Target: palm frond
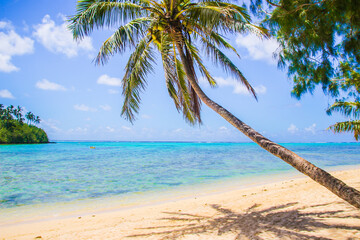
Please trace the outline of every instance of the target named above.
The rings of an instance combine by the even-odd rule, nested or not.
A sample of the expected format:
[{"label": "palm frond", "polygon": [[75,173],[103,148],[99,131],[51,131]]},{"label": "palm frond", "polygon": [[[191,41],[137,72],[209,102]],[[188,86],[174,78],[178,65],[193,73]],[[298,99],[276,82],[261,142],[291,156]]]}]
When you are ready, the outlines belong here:
[{"label": "palm frond", "polygon": [[201,73],[206,79],[210,85],[210,86],[215,87],[216,85],[216,81],[211,75],[207,69],[204,65],[200,56],[199,55],[198,50],[194,45],[188,44],[187,44],[188,46],[187,47],[191,55],[195,60],[195,61],[199,67],[199,69]]},{"label": "palm frond", "polygon": [[360,132],[360,120],[353,120],[355,121],[351,121],[339,122],[329,127],[329,129],[330,129],[335,133],[350,132],[354,134],[354,138],[358,141]]},{"label": "palm frond", "polygon": [[256,100],[257,98],[256,93],[254,89],[250,84],[242,73],[230,59],[220,50],[213,44],[207,40],[202,38],[202,42],[205,46],[205,52],[208,56],[212,58],[215,63],[223,67],[224,70],[234,76],[236,80],[240,81],[255,98]]},{"label": "palm frond", "polygon": [[245,9],[229,3],[223,3],[214,1],[212,2],[203,2],[198,4],[190,5],[183,14],[187,15],[189,19],[195,19],[200,25],[204,26],[209,29],[218,30],[220,29],[226,32],[230,31],[235,31],[240,28],[235,28],[235,23],[246,23],[250,24],[250,17]]},{"label": "palm frond", "polygon": [[146,85],[146,77],[149,72],[153,71],[153,67],[152,65],[155,61],[154,54],[149,44],[149,39],[146,37],[139,42],[134,51],[130,56],[129,60],[125,68],[126,72],[123,79],[123,87],[124,103],[122,109],[121,115],[123,116],[132,123],[135,119],[135,114],[138,113],[140,101],[140,93],[145,89]]},{"label": "palm frond", "polygon": [[106,27],[110,28],[115,26],[123,25],[127,20],[131,20],[137,17],[140,17],[144,15],[144,3],[141,5],[135,4],[137,3],[127,1],[105,0],[79,0],[77,6],[77,11],[75,15],[69,20],[70,22],[69,28],[72,32],[75,39],[81,39],[85,36],[90,34],[94,28],[101,28]]},{"label": "palm frond", "polygon": [[213,31],[212,31],[208,37],[208,39],[214,42],[217,46],[222,47],[229,50],[233,51],[239,58],[240,56],[239,54],[234,47],[230,44],[219,34]]},{"label": "palm frond", "polygon": [[138,42],[140,38],[144,37],[144,33],[147,29],[152,18],[148,17],[138,18],[131,21],[123,26],[119,27],[112,36],[107,39],[102,45],[97,56],[96,61],[98,64],[102,64],[106,63],[110,56],[112,56],[116,53],[122,53],[129,47],[135,47]]},{"label": "palm frond", "polygon": [[197,123],[201,123],[200,112],[197,108],[200,107],[196,103],[197,97],[198,99],[197,95],[194,96],[191,91],[192,91],[191,85],[189,85],[186,76],[183,65],[177,58],[175,58],[176,70],[178,78],[179,86],[178,90],[178,94],[180,97],[180,101],[184,118],[191,124],[193,125]]},{"label": "palm frond", "polygon": [[197,98],[197,95],[192,92],[192,88],[188,83],[184,68],[181,62],[176,58],[176,53],[173,49],[172,43],[166,39],[161,39],[161,53],[163,61],[163,64],[168,92],[170,96],[173,100],[176,107],[179,112],[181,111],[185,120],[193,125],[197,123],[201,123],[200,110],[199,102]]},{"label": "palm frond", "polygon": [[163,38],[161,42],[161,47],[160,52],[162,57],[163,67],[164,70],[166,83],[169,95],[173,100],[177,110],[180,111],[181,109],[181,105],[177,91],[178,85],[176,68],[174,59],[174,55],[171,50],[172,50],[171,41],[169,41],[165,38]]},{"label": "palm frond", "polygon": [[334,112],[338,112],[342,114],[347,117],[351,117],[358,118],[360,117],[360,102],[352,102],[336,101],[336,102],[326,110],[327,114],[330,115]]}]

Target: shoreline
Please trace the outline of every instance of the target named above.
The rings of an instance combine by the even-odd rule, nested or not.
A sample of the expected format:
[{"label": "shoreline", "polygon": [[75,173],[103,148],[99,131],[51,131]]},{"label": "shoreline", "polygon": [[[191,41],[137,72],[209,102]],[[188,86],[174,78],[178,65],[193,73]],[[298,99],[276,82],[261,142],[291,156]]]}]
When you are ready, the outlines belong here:
[{"label": "shoreline", "polygon": [[[108,196],[100,198],[88,199],[79,199],[66,202],[59,202],[39,203],[28,205],[0,209],[0,227],[15,225],[19,224],[40,222],[48,220],[63,219],[80,215],[90,215],[115,211],[120,211],[164,204],[175,201],[190,199],[194,197],[204,197],[221,194],[226,192],[254,188],[270,184],[274,184],[289,180],[302,179],[302,178],[312,180],[296,170],[292,169],[291,170],[262,175],[240,176],[233,177],[226,179],[217,179],[211,182],[201,183],[190,185],[179,186],[168,189],[145,191],[147,192],[135,192],[117,196]],[[360,169],[360,165],[351,165],[343,166],[335,166],[324,169],[329,172],[335,172],[356,169]],[[36,211],[36,219],[34,216],[34,211]]]},{"label": "shoreline", "polygon": [[[141,200],[130,203],[131,197],[127,203],[119,203],[119,199],[113,198],[106,198],[98,200],[80,200],[76,203],[73,202],[50,205],[46,207],[42,206],[28,206],[29,211],[27,217],[16,215],[10,216],[11,211],[0,210],[1,215],[0,232],[0,239],[31,239],[29,234],[37,232],[39,236],[50,234],[49,230],[44,229],[43,224],[49,228],[54,227],[54,224],[60,223],[72,230],[72,223],[78,224],[81,219],[86,219],[91,222],[100,218],[105,222],[114,224],[116,219],[132,216],[133,220],[129,221],[136,226],[140,226],[144,224],[142,219],[150,217],[151,222],[156,221],[156,216],[162,215],[165,210],[170,212],[176,208],[182,212],[186,211],[190,212],[200,207],[209,206],[215,202],[222,203],[219,205],[226,205],[232,202],[243,201],[247,207],[251,207],[254,203],[266,206],[268,201],[279,204],[283,201],[286,204],[287,195],[283,196],[269,197],[284,189],[284,191],[289,190],[295,184],[312,186],[301,190],[308,191],[297,199],[296,197],[291,198],[300,205],[310,201],[314,204],[319,204],[330,199],[335,203],[343,201],[323,187],[313,182],[303,174],[291,173],[289,174],[280,174],[259,180],[259,178],[253,179],[252,183],[244,185],[244,181],[231,179],[227,181],[221,181],[215,184],[208,186],[200,186],[190,187],[187,191],[177,189],[170,192],[164,192],[151,196],[144,196],[147,194],[136,194]],[[348,166],[335,167],[337,171],[326,169],[336,176],[348,176],[346,183],[359,189],[360,185],[360,165]],[[360,211],[347,204],[339,204],[349,211]],[[91,226],[101,232],[103,228],[99,222]],[[312,192],[313,188],[321,192],[320,196],[327,196],[323,199]],[[86,226],[81,225],[73,234],[80,232],[85,234],[84,230],[79,230]],[[132,232],[138,232],[129,226],[126,231],[131,235]],[[312,199],[307,199],[306,196],[314,195]],[[19,206],[16,211],[26,209]],[[299,192],[291,193],[299,195],[301,192],[299,188]],[[341,171],[338,168],[346,168]],[[128,224],[126,220],[123,224]],[[28,236],[23,238],[20,236]],[[60,239],[55,237],[53,239]]]}]

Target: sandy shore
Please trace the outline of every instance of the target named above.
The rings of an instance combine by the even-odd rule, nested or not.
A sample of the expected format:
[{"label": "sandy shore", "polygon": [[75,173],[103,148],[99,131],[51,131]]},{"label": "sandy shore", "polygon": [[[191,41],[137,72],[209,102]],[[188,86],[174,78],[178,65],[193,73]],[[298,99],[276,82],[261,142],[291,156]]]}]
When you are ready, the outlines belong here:
[{"label": "sandy shore", "polygon": [[[89,210],[82,212],[69,212],[61,217],[52,216],[29,221],[18,219],[16,223],[12,221],[0,223],[0,239],[69,239],[73,240],[86,239],[247,239],[360,239],[360,211],[351,206],[308,178],[296,178],[243,189],[235,188],[211,190],[211,192],[176,198],[161,202],[155,202],[144,205],[128,207],[113,207],[108,211]],[[351,186],[360,189],[360,169],[339,171],[332,173]]]}]

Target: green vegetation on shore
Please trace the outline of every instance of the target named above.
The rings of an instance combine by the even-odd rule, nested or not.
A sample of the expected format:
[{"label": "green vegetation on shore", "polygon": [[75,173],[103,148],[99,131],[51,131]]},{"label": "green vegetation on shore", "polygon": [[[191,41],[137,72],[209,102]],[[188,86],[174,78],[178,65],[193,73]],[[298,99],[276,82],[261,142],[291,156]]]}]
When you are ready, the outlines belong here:
[{"label": "green vegetation on shore", "polygon": [[[5,109],[3,104],[0,104],[0,144],[10,144],[33,143],[49,143],[47,135],[44,130],[37,127],[31,124],[37,124],[41,121],[39,117],[30,112],[26,113],[24,119],[22,113],[22,109],[19,105],[16,109],[11,105],[6,108]],[[27,123],[24,122],[26,117]]]},{"label": "green vegetation on shore", "polygon": [[286,69],[294,84],[292,95],[299,99],[307,92],[313,93],[317,85],[321,86],[325,94],[334,98],[334,103],[328,107],[327,114],[339,113],[346,117],[345,121],[335,123],[329,127],[334,133],[348,132],[353,133],[355,139],[359,141],[360,129],[360,14],[358,0],[338,0],[326,1],[304,0],[291,1],[273,0],[252,0],[251,8],[258,17],[263,19],[262,26],[267,27],[280,44],[277,54],[279,58],[279,66]]}]

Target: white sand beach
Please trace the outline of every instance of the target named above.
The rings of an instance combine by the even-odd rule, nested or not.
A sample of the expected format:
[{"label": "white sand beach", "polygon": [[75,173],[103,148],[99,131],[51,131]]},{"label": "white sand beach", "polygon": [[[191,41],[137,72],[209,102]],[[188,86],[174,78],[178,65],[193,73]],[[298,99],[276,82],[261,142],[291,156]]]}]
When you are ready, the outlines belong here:
[{"label": "white sand beach", "polygon": [[[128,207],[111,205],[108,210],[91,209],[91,205],[81,212],[73,208],[66,211],[60,216],[49,216],[40,218],[36,213],[36,209],[32,212],[33,218],[29,221],[29,216],[22,218],[20,213],[18,218],[6,221],[6,215],[1,211],[0,239],[108,239],[260,239],[360,239],[360,210],[350,205],[310,179],[305,177],[299,178],[290,178],[284,181],[274,180],[260,186],[253,186],[246,188],[241,188],[234,182],[234,187],[223,188],[216,186],[212,189],[208,188],[199,194],[185,195],[166,199],[161,195],[156,199]],[[333,172],[334,175],[353,187],[360,189],[360,169]]]}]

